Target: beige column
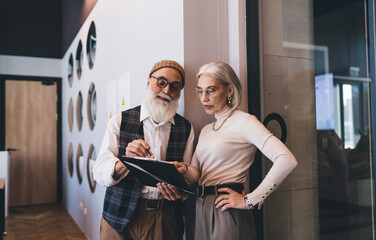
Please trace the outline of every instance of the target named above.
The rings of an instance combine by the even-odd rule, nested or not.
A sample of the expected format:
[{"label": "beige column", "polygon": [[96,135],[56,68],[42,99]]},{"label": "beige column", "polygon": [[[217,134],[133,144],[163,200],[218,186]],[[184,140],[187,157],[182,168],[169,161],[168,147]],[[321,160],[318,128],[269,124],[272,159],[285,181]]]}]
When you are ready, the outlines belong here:
[{"label": "beige column", "polygon": [[[296,169],[283,184],[266,202],[264,206],[264,215],[265,239],[282,240],[319,239],[318,210],[317,160],[316,139],[315,92],[313,42],[313,11],[312,0],[260,0],[260,27],[262,90],[262,114],[264,118],[270,113],[279,113],[285,121],[287,126],[287,139],[286,144],[295,156],[299,163]],[[280,136],[280,129],[278,125],[272,122],[267,126],[275,135]],[[269,162],[265,167],[265,173],[270,167]]]}]

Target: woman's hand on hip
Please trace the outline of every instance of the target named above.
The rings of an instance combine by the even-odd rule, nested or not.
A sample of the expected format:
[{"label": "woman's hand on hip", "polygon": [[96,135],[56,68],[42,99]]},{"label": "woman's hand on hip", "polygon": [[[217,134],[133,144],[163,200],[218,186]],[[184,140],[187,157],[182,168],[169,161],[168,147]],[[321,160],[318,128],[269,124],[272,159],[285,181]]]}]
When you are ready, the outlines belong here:
[{"label": "woman's hand on hip", "polygon": [[230,208],[241,209],[250,209],[247,205],[244,200],[245,193],[241,194],[235,191],[230,188],[222,188],[218,189],[218,192],[226,192],[229,194],[223,194],[218,197],[215,202],[216,208],[221,208],[222,212]]}]

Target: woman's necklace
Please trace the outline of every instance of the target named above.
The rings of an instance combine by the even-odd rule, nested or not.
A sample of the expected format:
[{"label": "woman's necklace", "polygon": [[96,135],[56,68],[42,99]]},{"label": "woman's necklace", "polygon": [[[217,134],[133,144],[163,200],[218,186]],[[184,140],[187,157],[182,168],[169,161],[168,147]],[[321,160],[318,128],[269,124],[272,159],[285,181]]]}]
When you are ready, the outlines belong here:
[{"label": "woman's necklace", "polygon": [[215,125],[215,124],[217,121],[216,119],[212,126],[213,131],[218,131],[230,117],[231,117],[235,110],[233,110],[226,118],[216,130]]}]

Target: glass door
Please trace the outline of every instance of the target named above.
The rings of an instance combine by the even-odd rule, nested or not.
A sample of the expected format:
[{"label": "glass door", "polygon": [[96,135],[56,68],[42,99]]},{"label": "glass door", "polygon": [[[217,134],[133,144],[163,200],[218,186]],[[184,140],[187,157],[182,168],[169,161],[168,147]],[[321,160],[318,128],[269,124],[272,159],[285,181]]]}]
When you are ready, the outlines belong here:
[{"label": "glass door", "polygon": [[372,158],[370,154],[371,138],[370,126],[371,122],[369,105],[370,99],[370,84],[368,63],[369,59],[367,28],[367,3],[359,0],[347,1],[334,1],[329,4],[325,1],[314,0],[313,8],[314,24],[316,116],[317,142],[317,148],[319,215],[319,231],[320,239],[339,239],[348,240],[373,239],[373,200]]}]

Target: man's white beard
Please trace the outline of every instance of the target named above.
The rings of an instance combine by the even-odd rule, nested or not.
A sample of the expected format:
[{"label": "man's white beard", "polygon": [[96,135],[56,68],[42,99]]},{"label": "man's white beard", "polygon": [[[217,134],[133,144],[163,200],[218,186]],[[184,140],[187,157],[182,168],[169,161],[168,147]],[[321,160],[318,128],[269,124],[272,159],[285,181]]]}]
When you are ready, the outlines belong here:
[{"label": "man's white beard", "polygon": [[[153,120],[158,123],[167,122],[172,118],[175,116],[178,106],[178,101],[180,97],[180,95],[174,100],[171,101],[171,97],[168,95],[161,92],[157,94],[154,94],[150,87],[149,89],[148,87],[144,103],[148,110]],[[170,100],[170,102],[162,100],[157,96]]]}]

